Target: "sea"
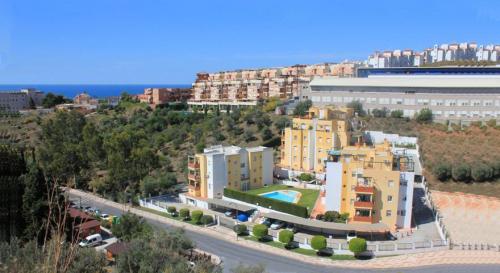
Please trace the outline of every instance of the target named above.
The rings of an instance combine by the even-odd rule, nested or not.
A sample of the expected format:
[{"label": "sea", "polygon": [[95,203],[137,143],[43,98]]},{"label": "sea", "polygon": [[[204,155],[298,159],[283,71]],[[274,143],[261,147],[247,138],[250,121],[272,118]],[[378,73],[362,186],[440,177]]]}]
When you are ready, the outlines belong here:
[{"label": "sea", "polygon": [[190,88],[191,84],[7,84],[0,84],[0,92],[5,91],[16,91],[27,88],[33,88],[42,91],[46,94],[50,92],[55,94],[62,95],[68,98],[72,98],[81,93],[85,92],[94,97],[99,98],[103,98],[111,96],[119,96],[122,92],[126,92],[130,94],[142,94],[145,88]]}]

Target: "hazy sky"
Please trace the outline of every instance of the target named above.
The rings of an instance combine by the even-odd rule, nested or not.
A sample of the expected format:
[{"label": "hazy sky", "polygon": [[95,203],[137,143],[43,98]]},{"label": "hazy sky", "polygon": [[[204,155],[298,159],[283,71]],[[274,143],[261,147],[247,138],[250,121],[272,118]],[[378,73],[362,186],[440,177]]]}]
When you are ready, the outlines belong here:
[{"label": "hazy sky", "polygon": [[480,43],[500,43],[500,0],[490,0],[380,1],[371,0],[315,1],[258,1],[218,1],[106,0],[0,0],[0,83],[190,83],[198,71],[214,71],[243,68],[290,65],[301,63],[333,62],[348,59],[364,60],[374,50],[404,48],[423,49],[437,43],[472,41]]}]

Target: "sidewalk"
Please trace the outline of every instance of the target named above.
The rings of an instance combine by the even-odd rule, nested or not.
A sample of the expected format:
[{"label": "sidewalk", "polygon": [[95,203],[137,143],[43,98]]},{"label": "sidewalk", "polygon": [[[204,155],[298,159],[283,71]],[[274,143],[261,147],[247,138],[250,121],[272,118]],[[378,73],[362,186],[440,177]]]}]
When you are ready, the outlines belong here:
[{"label": "sidewalk", "polygon": [[81,191],[70,189],[70,193],[101,203],[120,209],[126,209],[133,213],[145,218],[165,223],[174,226],[209,236],[263,252],[275,254],[302,261],[301,262],[319,265],[330,265],[351,268],[359,268],[382,269],[412,267],[418,267],[435,265],[452,264],[456,265],[463,264],[500,264],[500,252],[494,251],[477,251],[455,250],[447,250],[403,255],[388,257],[377,258],[370,260],[342,261],[336,261],[319,257],[315,258],[269,246],[248,240],[235,240],[235,236],[233,232],[228,232],[228,229],[216,226],[207,228],[193,225],[168,218],[110,201]]}]

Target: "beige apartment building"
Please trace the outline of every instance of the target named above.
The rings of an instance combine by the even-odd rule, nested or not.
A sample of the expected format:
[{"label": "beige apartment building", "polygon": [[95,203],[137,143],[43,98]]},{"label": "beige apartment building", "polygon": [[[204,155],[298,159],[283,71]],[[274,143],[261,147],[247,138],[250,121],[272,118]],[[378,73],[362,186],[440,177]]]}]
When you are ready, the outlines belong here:
[{"label": "beige apartment building", "polygon": [[293,119],[292,126],[284,130],[282,136],[281,156],[280,165],[281,169],[289,172],[288,176],[302,172],[325,173],[325,163],[328,158],[328,152],[333,149],[337,150],[349,145],[351,136],[351,128],[349,119],[354,115],[353,109],[345,108],[323,107],[325,108],[311,107],[304,117],[297,117]]}]

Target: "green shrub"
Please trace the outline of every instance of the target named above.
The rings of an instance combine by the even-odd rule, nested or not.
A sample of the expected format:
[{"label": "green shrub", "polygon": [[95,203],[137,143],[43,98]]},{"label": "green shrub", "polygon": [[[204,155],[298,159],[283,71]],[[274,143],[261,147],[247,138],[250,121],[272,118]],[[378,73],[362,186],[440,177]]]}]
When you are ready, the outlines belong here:
[{"label": "green shrub", "polygon": [[452,172],[452,169],[450,165],[445,163],[441,163],[443,162],[439,163],[433,168],[433,173],[440,181],[444,181],[448,180],[451,176]]},{"label": "green shrub", "polygon": [[323,220],[327,222],[335,222],[340,218],[340,214],[336,211],[326,211],[324,215],[324,216]]},{"label": "green shrub", "polygon": [[213,217],[210,215],[203,215],[201,218],[201,223],[204,225],[208,225],[213,223],[214,221]]},{"label": "green shrub", "polygon": [[391,110],[390,116],[393,118],[402,118],[404,114],[403,110],[393,110],[392,112]]},{"label": "green shrub", "polygon": [[255,237],[260,240],[261,240],[266,236],[268,235],[268,228],[266,225],[262,224],[258,224],[254,226],[252,232]]},{"label": "green shrub", "polygon": [[167,207],[167,212],[171,214],[175,213],[177,209],[176,208],[175,206],[171,206]]},{"label": "green shrub", "polygon": [[433,119],[433,115],[431,110],[427,108],[424,108],[420,110],[415,117],[416,121],[420,123],[431,123]]},{"label": "green shrub", "polygon": [[199,210],[194,210],[191,214],[191,219],[196,223],[200,223],[201,219],[203,215],[203,211]]},{"label": "green shrub", "polygon": [[306,207],[278,200],[267,198],[260,196],[227,188],[224,188],[224,196],[242,201],[253,204],[258,204],[263,207],[267,207],[271,206],[273,210],[275,210],[290,214],[301,217],[306,218],[308,217],[308,212]]},{"label": "green shrub", "polygon": [[493,175],[493,171],[492,168],[484,164],[480,163],[481,164],[474,165],[471,169],[471,176],[474,181],[479,182],[486,181],[492,179]]},{"label": "green shrub", "polygon": [[317,236],[312,237],[311,242],[311,247],[316,250],[319,250],[325,248],[327,245],[326,239],[325,237],[320,235],[315,235]]},{"label": "green shrub", "polygon": [[356,255],[365,251],[366,251],[367,247],[367,244],[365,239],[361,238],[354,238],[349,241],[349,250],[355,254]]},{"label": "green shrub", "polygon": [[245,235],[248,231],[248,229],[246,225],[242,224],[238,224],[233,227],[233,229],[238,236]]},{"label": "green shrub", "polygon": [[461,163],[454,166],[453,165],[452,172],[452,176],[454,180],[459,181],[469,181],[470,179],[470,167],[467,165],[463,163]]},{"label": "green shrub", "polygon": [[189,209],[185,208],[183,208],[179,210],[179,216],[183,219],[188,219],[190,217],[190,213]]},{"label": "green shrub", "polygon": [[303,181],[308,181],[306,182],[313,180],[315,178],[314,175],[307,173],[301,173],[298,177],[299,179]]},{"label": "green shrub", "polygon": [[293,241],[294,237],[294,233],[292,231],[288,230],[283,230],[279,232],[279,241],[282,243],[287,244],[292,241]]}]

